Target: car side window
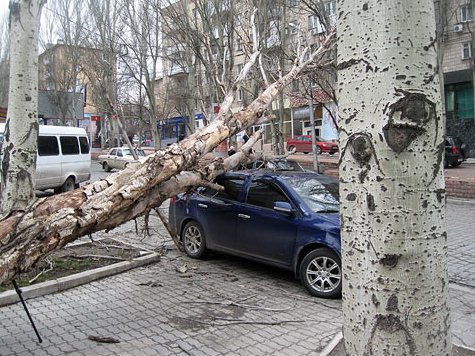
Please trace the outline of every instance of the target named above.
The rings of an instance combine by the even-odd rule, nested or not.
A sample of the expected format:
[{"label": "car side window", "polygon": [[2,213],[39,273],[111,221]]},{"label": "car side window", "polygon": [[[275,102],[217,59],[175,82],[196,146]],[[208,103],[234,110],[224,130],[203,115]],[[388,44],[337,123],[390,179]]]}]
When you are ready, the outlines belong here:
[{"label": "car side window", "polygon": [[89,152],[89,146],[88,139],[85,137],[79,137],[79,141],[82,155],[83,154],[88,154]]},{"label": "car side window", "polygon": [[41,156],[55,156],[59,155],[59,147],[58,143],[57,138],[56,136],[39,136],[38,139],[38,155]]},{"label": "car side window", "polygon": [[225,191],[218,191],[208,187],[201,193],[204,195],[215,198],[219,198],[229,200],[233,200],[237,201],[241,192],[244,181],[243,179],[235,178],[218,178],[215,183],[223,187]]},{"label": "car side window", "polygon": [[274,202],[279,201],[289,202],[289,201],[282,191],[273,185],[266,182],[258,181],[252,181],[247,196],[246,203],[253,205],[271,209],[275,208],[274,207]]},{"label": "car side window", "polygon": [[60,140],[61,150],[63,155],[70,155],[79,154],[80,150],[79,149],[79,145],[77,137],[64,136],[60,136]]},{"label": "car side window", "polygon": [[113,149],[110,151],[110,155],[112,156],[116,156],[117,154],[117,149]]},{"label": "car side window", "polygon": [[117,151],[117,156],[119,157],[123,157],[123,152],[120,150]]}]

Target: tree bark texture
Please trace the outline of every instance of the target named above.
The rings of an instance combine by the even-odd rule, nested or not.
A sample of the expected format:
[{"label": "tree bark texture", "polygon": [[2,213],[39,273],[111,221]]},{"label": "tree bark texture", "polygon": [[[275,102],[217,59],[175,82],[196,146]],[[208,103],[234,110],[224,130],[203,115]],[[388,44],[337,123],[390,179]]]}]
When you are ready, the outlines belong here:
[{"label": "tree bark texture", "polygon": [[441,102],[436,51],[436,37],[432,0],[371,1],[341,0],[339,6],[340,21],[338,25],[338,68],[341,158],[340,167],[341,231],[342,236],[344,336],[347,355],[450,355],[451,337],[448,303],[447,240],[445,221],[445,194],[442,163],[444,154],[443,123],[440,107]]},{"label": "tree bark texture", "polygon": [[[331,46],[333,36],[330,36],[325,46],[314,52],[308,61],[299,61],[286,75],[270,86],[244,110],[231,115],[227,115],[235,94],[238,88],[236,83],[221,105],[222,110],[215,121],[196,133],[162,151],[157,152],[149,156],[141,163],[114,174],[103,180],[90,184],[71,192],[37,200],[24,212],[13,212],[8,216],[0,220],[0,283],[7,282],[20,272],[25,271],[43,257],[54,250],[60,248],[79,237],[96,231],[111,229],[142,214],[148,210],[158,206],[166,199],[212,178],[217,174],[228,170],[230,166],[218,161],[199,170],[198,159],[210,151],[225,139],[250,126],[262,119],[266,109],[286,85],[292,82],[303,69]],[[242,80],[247,71],[260,54],[256,52],[237,80]]]},{"label": "tree bark texture", "polygon": [[11,1],[9,6],[10,14],[10,81],[7,119],[2,152],[1,203],[1,211],[5,212],[13,210],[24,210],[34,197],[36,154],[38,130],[37,108],[38,96],[38,31],[41,8],[40,0],[32,0],[28,1]]}]

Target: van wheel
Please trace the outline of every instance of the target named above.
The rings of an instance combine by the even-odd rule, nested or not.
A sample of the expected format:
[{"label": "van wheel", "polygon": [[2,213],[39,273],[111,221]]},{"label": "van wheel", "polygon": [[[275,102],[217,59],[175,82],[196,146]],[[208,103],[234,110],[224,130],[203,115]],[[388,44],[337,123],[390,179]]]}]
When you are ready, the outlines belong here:
[{"label": "van wheel", "polygon": [[75,189],[75,182],[73,178],[72,177],[68,177],[61,188],[61,192],[67,192],[71,191]]},{"label": "van wheel", "polygon": [[108,162],[104,162],[102,166],[104,171],[109,172],[111,171],[111,167],[106,163]]}]

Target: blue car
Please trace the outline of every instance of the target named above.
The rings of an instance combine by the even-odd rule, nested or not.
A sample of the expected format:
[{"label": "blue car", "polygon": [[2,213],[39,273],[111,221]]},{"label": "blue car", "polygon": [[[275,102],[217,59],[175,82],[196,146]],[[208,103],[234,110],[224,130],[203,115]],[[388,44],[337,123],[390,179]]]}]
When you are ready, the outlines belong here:
[{"label": "blue car", "polygon": [[312,295],[325,298],[338,298],[341,294],[342,274],[340,252],[340,228],[339,217],[338,184],[336,180],[309,172],[253,170],[247,171],[228,172],[216,178],[214,183],[223,188],[214,187],[199,188],[193,193],[183,193],[171,199],[169,211],[169,221],[179,234],[186,254],[193,258],[203,258],[208,250],[220,251],[293,271]]}]

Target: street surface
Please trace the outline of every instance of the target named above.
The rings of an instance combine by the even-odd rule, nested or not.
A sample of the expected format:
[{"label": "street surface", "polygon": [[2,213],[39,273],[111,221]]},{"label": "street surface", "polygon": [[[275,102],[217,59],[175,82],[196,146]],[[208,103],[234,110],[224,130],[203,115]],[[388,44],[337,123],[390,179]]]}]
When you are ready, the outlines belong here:
[{"label": "street surface", "polygon": [[[147,248],[165,248],[167,252],[159,263],[136,269],[59,293],[29,300],[28,305],[44,342],[39,344],[20,304],[0,308],[0,355],[146,355],[318,355],[342,328],[341,300],[324,300],[310,297],[291,273],[215,252],[205,261],[192,260],[177,252],[156,216],[151,219],[151,237],[136,236],[134,223],[130,222],[109,232],[94,235],[109,235],[127,240]],[[451,282],[451,302],[454,338],[454,343],[475,349],[475,239],[475,203],[449,200],[447,206],[447,215],[449,250],[449,274]],[[116,338],[120,343],[105,344],[89,340],[89,336]],[[94,179],[107,176],[96,163]]]}]

